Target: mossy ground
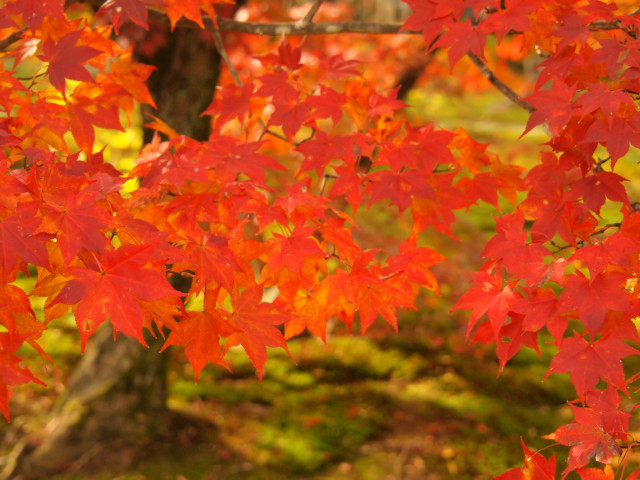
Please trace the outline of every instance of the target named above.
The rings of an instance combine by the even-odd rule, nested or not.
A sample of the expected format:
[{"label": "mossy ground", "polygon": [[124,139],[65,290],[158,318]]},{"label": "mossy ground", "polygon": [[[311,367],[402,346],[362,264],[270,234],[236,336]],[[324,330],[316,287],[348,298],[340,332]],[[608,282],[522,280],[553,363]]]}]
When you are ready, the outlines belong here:
[{"label": "mossy ground", "polygon": [[[196,385],[193,375],[180,350],[172,352],[170,406],[175,413],[168,434],[158,439],[142,458],[121,453],[126,462],[113,461],[99,469],[56,476],[55,480],[120,480],[291,479],[487,479],[521,463],[520,435],[534,449],[551,444],[539,437],[554,430],[561,422],[570,420],[570,412],[564,401],[571,396],[571,387],[562,375],[541,382],[545,367],[535,354],[524,353],[517,357],[517,366],[509,367],[497,378],[499,367],[490,349],[465,343],[461,322],[436,312],[423,311],[403,317],[398,335],[379,323],[365,337],[353,336],[337,327],[326,345],[311,336],[291,341],[292,360],[284,351],[271,350],[262,383],[242,351],[230,352],[231,373],[217,366],[206,367]],[[77,355],[77,348],[69,344],[69,350],[59,349],[54,360],[60,367],[53,371],[53,389],[19,388],[13,405],[14,421],[39,429],[38,419],[46,410]]]}]

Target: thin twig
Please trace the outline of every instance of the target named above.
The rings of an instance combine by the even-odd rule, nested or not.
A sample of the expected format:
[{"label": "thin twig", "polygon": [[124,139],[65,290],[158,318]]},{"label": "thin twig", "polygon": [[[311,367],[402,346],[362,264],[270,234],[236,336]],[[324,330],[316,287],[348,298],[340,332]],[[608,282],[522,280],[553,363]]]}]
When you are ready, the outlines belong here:
[{"label": "thin twig", "polygon": [[303,19],[302,19],[298,22],[302,25],[310,25],[315,15],[319,9],[324,0],[315,0],[315,1]]},{"label": "thin twig", "polygon": [[[235,81],[237,86],[242,87],[243,83],[238,74],[237,71],[230,60],[223,43],[219,28],[217,27],[217,23],[221,20],[217,18],[217,22],[212,22],[211,29],[214,36],[214,43],[219,54],[229,69]],[[265,133],[270,133],[274,135],[272,132],[268,132],[267,128],[261,117],[258,121],[262,131],[259,137],[261,140]]]},{"label": "thin twig", "polygon": [[[211,29],[213,34],[215,46],[220,56],[223,60],[229,69],[237,85],[237,86],[243,87],[243,84],[225,49],[219,29],[217,26],[216,22],[211,22]],[[217,19],[218,22],[220,19]]]},{"label": "thin twig", "polygon": [[[275,132],[267,128],[266,127],[262,133],[261,132],[260,138],[266,134],[268,134],[274,137],[282,140],[286,142],[290,142],[289,138],[277,132]],[[297,147],[313,138],[315,134],[315,129],[311,128],[311,133],[308,137],[296,142],[290,141],[294,147]],[[264,124],[262,123],[262,119],[259,119],[261,125],[264,127]]]},{"label": "thin twig", "polygon": [[[266,127],[262,135],[267,134],[284,141],[289,143],[289,139],[285,136],[283,135],[268,129]],[[262,121],[262,119],[259,120]]]},{"label": "thin twig", "polygon": [[19,40],[23,33],[24,33],[24,29],[12,33],[12,34],[2,40],[0,40],[0,51],[4,51],[5,50],[12,44]]},{"label": "thin twig", "polygon": [[530,113],[532,113],[536,110],[530,105],[521,99],[519,95],[497,77],[494,73],[478,56],[471,52],[468,52],[467,55],[489,82],[498,90],[513,102]]},{"label": "thin twig", "polygon": [[327,181],[333,179],[337,179],[338,177],[339,176],[328,174],[324,174],[322,178],[321,186],[320,187],[319,196],[323,196],[325,187],[326,187],[327,183]]}]

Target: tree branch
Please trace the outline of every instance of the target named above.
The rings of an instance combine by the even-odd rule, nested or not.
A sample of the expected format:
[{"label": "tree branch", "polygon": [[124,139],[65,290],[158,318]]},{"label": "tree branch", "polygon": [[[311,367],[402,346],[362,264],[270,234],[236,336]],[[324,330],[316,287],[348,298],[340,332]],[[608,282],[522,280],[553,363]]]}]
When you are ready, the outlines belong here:
[{"label": "tree branch", "polygon": [[[284,35],[320,35],[348,33],[375,34],[420,34],[420,31],[406,30],[400,31],[402,24],[385,24],[374,22],[351,21],[311,23],[312,19],[324,0],[314,0],[313,4],[303,19],[295,22],[246,22],[223,18],[218,18],[218,26],[220,31],[243,33],[258,35],[277,36]],[[621,29],[621,24],[618,19],[611,22],[593,22],[589,25],[589,29],[602,30]],[[166,14],[160,9],[148,7],[149,16],[157,23],[170,24]],[[193,22],[183,19],[177,23],[177,28],[200,28]],[[80,0],[99,8],[106,2],[103,0]],[[202,15],[203,21],[211,23],[211,18],[207,15]],[[640,7],[628,15],[633,16],[640,14]],[[72,0],[65,0],[69,5]],[[523,33],[515,31],[511,33]]]},{"label": "tree branch", "polygon": [[[276,36],[285,35],[320,35],[350,33],[377,34],[395,34],[400,33],[401,24],[385,24],[354,21],[313,23],[291,22],[271,22],[267,23],[257,22],[245,22],[228,19],[218,18],[218,24],[221,31],[244,33],[258,35]],[[420,32],[403,31],[402,33],[416,34]]]},{"label": "tree branch", "polygon": [[244,86],[228,55],[224,46],[223,41],[218,28],[215,22],[211,22],[210,28],[213,34],[214,42],[216,48],[220,56],[223,60],[229,69],[237,85],[241,87]]},{"label": "tree branch", "polygon": [[24,30],[20,30],[15,32],[14,32],[10,35],[4,39],[0,40],[0,51],[3,51],[7,49],[10,45],[19,40],[22,35],[24,32]]},{"label": "tree branch", "polygon": [[299,23],[302,25],[307,25],[311,23],[313,19],[313,18],[319,9],[322,4],[324,0],[315,0],[315,1],[303,19],[301,19]]},{"label": "tree branch", "polygon": [[471,52],[468,52],[467,55],[489,82],[498,90],[517,105],[531,113],[535,111],[533,107],[521,99],[519,95],[497,77],[494,73],[478,56]]}]

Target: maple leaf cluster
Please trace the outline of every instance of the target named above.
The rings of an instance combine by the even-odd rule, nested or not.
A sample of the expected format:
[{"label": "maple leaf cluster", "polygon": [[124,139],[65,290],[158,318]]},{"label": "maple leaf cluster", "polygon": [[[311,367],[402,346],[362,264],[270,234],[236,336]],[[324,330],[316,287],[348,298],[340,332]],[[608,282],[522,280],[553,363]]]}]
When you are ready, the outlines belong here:
[{"label": "maple leaf cluster", "polygon": [[[636,229],[639,216],[623,185],[625,179],[613,171],[617,162],[629,153],[630,145],[638,147],[640,112],[636,109],[639,89],[637,74],[638,11],[612,2],[591,1],[584,3],[512,0],[506,2],[409,0],[414,12],[404,28],[421,30],[428,50],[446,47],[452,68],[465,54],[484,60],[488,36],[500,43],[507,38],[518,38],[523,50],[540,57],[533,93],[515,100],[532,112],[522,134],[544,125],[551,140],[541,150],[539,162],[524,175],[527,193],[516,210],[496,218],[496,233],[483,250],[486,263],[473,276],[473,285],[454,308],[471,310],[467,336],[473,340],[497,345],[497,354],[502,367],[524,346],[537,350],[544,329],[557,349],[546,374],[568,373],[578,395],[572,402],[575,420],[546,437],[571,448],[564,476],[574,470],[587,479],[593,469],[582,469],[593,459],[608,465],[629,441],[628,408],[623,408],[622,397],[632,397],[636,375],[625,376],[622,359],[638,354],[638,334],[634,320],[640,313],[637,288],[639,241]],[[525,447],[525,466],[499,478],[555,478],[555,462],[541,460]],[[604,470],[606,477],[612,479],[612,470]]]},{"label": "maple leaf cluster", "polygon": [[[223,75],[218,92],[203,114],[211,118],[213,134],[203,142],[176,133],[160,118],[152,124],[160,133],[140,151],[136,166],[129,173],[116,170],[96,145],[95,127],[120,131],[130,123],[137,103],[155,105],[146,83],[154,68],[139,63],[116,37],[128,22],[148,29],[150,12],[168,17],[171,30],[183,19],[200,28],[217,28],[216,16],[230,2],[199,0],[108,0],[95,12],[88,4],[52,0],[38,4],[14,0],[0,6],[0,131],[2,176],[0,194],[0,408],[8,419],[9,386],[38,381],[23,363],[18,350],[25,343],[47,357],[37,342],[48,323],[72,311],[83,346],[100,325],[108,321],[114,331],[145,342],[145,332],[164,336],[165,346],[183,346],[196,377],[209,362],[224,366],[227,349],[240,344],[262,377],[268,347],[287,348],[287,339],[307,330],[324,339],[331,317],[365,332],[379,316],[397,330],[398,308],[413,308],[421,288],[438,294],[438,283],[430,268],[445,258],[427,245],[426,229],[454,238],[455,213],[483,201],[499,210],[501,196],[514,208],[496,217],[496,233],[483,250],[486,262],[472,277],[473,285],[454,308],[471,310],[468,338],[496,345],[501,368],[524,346],[537,350],[543,333],[558,348],[546,374],[568,373],[577,393],[571,404],[575,419],[546,437],[571,447],[564,475],[575,470],[582,478],[614,478],[609,465],[629,440],[629,407],[623,407],[623,397],[633,397],[637,375],[626,376],[622,360],[639,353],[635,318],[639,316],[640,214],[623,186],[624,178],[613,171],[640,139],[638,13],[625,4],[544,0],[406,0],[413,11],[402,29],[420,32],[427,52],[446,51],[451,70],[465,56],[484,67],[489,37],[498,47],[518,44],[520,57],[540,58],[532,93],[522,99],[491,74],[486,77],[531,114],[522,133],[543,126],[550,138],[530,170],[506,164],[463,131],[409,123],[395,89],[376,89],[376,81],[358,61],[325,49],[309,54],[304,42],[286,38],[254,43],[225,39],[241,76]],[[373,206],[390,210],[398,220],[393,246],[364,233],[363,215]],[[526,463],[498,478],[554,478],[556,463],[523,445]],[[12,284],[20,274],[37,275],[36,287],[28,294]],[[37,319],[30,302],[32,297],[45,297],[44,320]],[[328,5],[320,9],[319,18],[343,15],[344,11]],[[187,291],[174,290],[175,278],[189,279]],[[593,459],[606,465],[603,469],[585,468]],[[416,43],[406,43],[403,52],[411,52]],[[257,3],[249,2],[247,19]]]},{"label": "maple leaf cluster", "polygon": [[[377,92],[361,74],[358,63],[335,54],[320,56],[308,67],[301,46],[283,39],[271,52],[253,55],[262,68],[249,75],[240,86],[224,82],[204,114],[212,117],[213,133],[206,142],[176,134],[161,118],[152,123],[169,138],[157,136],[141,150],[137,164],[130,172],[121,172],[104,160],[103,151],[96,146],[95,127],[120,131],[130,122],[136,103],[154,104],[145,83],[154,69],[137,62],[115,36],[127,20],[147,28],[147,1],[106,1],[95,14],[87,5],[53,1],[39,5],[15,0],[2,5],[2,37],[7,39],[0,62],[2,165],[5,172],[0,203],[0,269],[2,304],[0,407],[8,419],[8,387],[37,380],[20,360],[18,350],[25,342],[42,353],[37,341],[49,322],[72,312],[83,345],[105,321],[118,333],[146,342],[144,331],[165,336],[165,346],[182,345],[197,377],[208,362],[226,366],[225,352],[241,344],[261,377],[269,346],[287,349],[286,340],[306,330],[324,338],[328,319],[336,318],[365,332],[379,316],[396,329],[398,308],[412,308],[421,287],[438,293],[438,284],[430,268],[444,257],[425,245],[419,234],[429,227],[450,235],[455,212],[486,197],[486,182],[472,175],[498,168],[500,161],[462,131],[450,132],[432,125],[413,126],[399,113],[406,105],[397,99],[395,91]],[[393,248],[360,234],[359,213],[378,203],[401,217],[401,234]],[[182,16],[203,28],[203,17],[215,18],[215,2],[152,2],[169,17],[172,29]],[[516,194],[518,170],[492,175],[491,186]],[[36,287],[28,294],[12,285],[20,274],[37,275]],[[37,319],[31,305],[31,297],[44,297],[44,320]],[[177,277],[189,279],[188,292],[176,291],[171,282]],[[275,301],[264,301],[266,292],[276,291]],[[191,307],[194,296],[202,299],[202,307]]]}]

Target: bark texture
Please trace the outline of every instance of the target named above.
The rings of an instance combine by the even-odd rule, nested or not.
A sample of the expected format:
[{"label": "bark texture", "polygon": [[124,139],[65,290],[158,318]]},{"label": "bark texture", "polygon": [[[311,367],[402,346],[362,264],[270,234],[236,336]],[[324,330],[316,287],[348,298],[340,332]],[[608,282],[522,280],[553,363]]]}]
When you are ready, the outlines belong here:
[{"label": "bark texture", "polygon": [[124,467],[133,460],[132,455],[158,435],[164,434],[166,419],[165,413],[166,395],[166,362],[159,354],[158,341],[148,349],[143,348],[136,340],[120,336],[115,342],[110,327],[99,329],[88,344],[86,351],[72,375],[67,389],[58,402],[51,415],[51,419],[37,445],[30,444],[28,439],[21,441],[7,463],[3,478],[20,480],[45,478],[64,471],[78,471],[84,468],[100,467],[108,463],[115,467]]},{"label": "bark texture", "polygon": [[[201,117],[201,114],[212,101],[219,74],[220,57],[214,46],[212,33],[205,30],[177,29],[171,34],[167,33],[165,37],[166,44],[150,57],[140,56],[144,62],[156,66],[157,70],[152,73],[148,84],[157,106],[156,110],[144,107],[143,113],[150,113],[158,117],[179,133],[189,136],[197,140],[206,140],[210,132],[210,117]],[[145,130],[145,142],[150,140],[153,132]]]}]

